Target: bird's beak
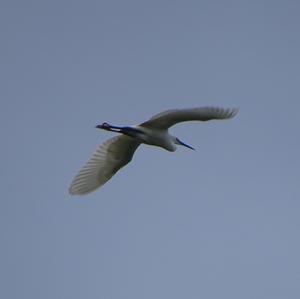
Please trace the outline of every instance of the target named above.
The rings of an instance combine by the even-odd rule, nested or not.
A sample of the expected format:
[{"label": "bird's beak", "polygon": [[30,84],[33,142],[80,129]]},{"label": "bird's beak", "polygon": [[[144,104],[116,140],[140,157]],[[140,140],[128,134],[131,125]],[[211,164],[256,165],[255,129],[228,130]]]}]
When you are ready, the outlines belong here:
[{"label": "bird's beak", "polygon": [[182,142],[182,141],[177,138],[176,140],[178,144],[186,147],[190,149],[194,150],[196,149],[191,146]]},{"label": "bird's beak", "polygon": [[121,128],[121,127],[114,126],[110,125],[107,123],[102,123],[104,124],[96,125],[95,129],[96,128],[101,129],[109,131],[118,132],[120,132]]}]

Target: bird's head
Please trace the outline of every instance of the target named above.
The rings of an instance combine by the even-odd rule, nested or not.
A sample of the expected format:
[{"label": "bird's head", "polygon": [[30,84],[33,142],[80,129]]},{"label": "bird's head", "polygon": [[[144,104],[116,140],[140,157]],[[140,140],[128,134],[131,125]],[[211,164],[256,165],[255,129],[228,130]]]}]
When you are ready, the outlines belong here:
[{"label": "bird's head", "polygon": [[121,127],[123,126],[115,126],[111,125],[106,122],[96,126],[96,128],[105,130],[113,132],[121,133],[132,137],[137,137],[137,135],[144,133],[140,130],[134,127],[127,126]]},{"label": "bird's head", "polygon": [[96,126],[96,128],[107,130],[111,131],[109,130],[111,130],[111,126],[106,122],[105,122],[101,124]]}]

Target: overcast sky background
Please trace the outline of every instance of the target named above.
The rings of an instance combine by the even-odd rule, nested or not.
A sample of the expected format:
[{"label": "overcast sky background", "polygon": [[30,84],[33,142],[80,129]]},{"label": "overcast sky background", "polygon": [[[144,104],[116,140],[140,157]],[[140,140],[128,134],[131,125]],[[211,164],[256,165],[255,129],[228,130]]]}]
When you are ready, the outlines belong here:
[{"label": "overcast sky background", "polygon": [[[68,1],[25,1],[3,0],[0,5],[0,27],[1,33],[0,62],[1,199],[0,204],[0,297],[7,299],[69,299],[97,298],[110,299],[197,298],[260,299],[300,299],[300,186],[299,134],[300,86],[300,1],[157,1]],[[143,145],[138,149],[132,162],[99,190],[85,197],[71,197],[67,190],[73,177],[97,146],[114,134],[94,129],[95,125],[104,121],[121,125],[138,123],[165,109],[204,106],[240,107],[240,113],[232,120],[203,123],[188,123],[172,128],[172,133],[196,148],[195,152],[181,147],[174,153]]]}]

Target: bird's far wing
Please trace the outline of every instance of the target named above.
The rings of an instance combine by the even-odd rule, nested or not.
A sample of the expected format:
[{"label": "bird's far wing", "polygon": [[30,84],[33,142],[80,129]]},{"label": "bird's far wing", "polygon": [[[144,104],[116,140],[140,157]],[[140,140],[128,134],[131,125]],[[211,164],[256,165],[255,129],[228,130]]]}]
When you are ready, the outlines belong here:
[{"label": "bird's far wing", "polygon": [[234,117],[237,114],[238,110],[237,108],[230,108],[208,107],[202,107],[200,108],[184,109],[180,109],[168,110],[155,115],[149,120],[141,124],[141,126],[149,128],[163,129],[167,129],[172,126],[179,122],[192,121],[206,121],[216,119],[226,119]]},{"label": "bird's far wing", "polygon": [[87,163],[83,167],[75,177],[72,182],[69,189],[70,194],[75,195],[83,195],[91,192],[103,185],[120,169],[132,160],[133,155],[135,151],[140,144],[139,142],[132,138],[124,135],[120,135],[109,139],[101,145],[98,148]]}]

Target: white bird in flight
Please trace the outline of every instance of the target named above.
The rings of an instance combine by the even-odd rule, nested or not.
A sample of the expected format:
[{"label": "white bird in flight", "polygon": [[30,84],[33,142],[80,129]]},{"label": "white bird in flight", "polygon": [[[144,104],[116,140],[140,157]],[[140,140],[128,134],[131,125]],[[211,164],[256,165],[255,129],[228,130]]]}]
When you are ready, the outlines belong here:
[{"label": "white bird in flight", "polygon": [[70,194],[75,195],[83,195],[91,192],[103,185],[119,170],[131,161],[135,151],[141,143],[161,147],[173,153],[176,149],[176,145],[181,145],[194,150],[194,148],[184,143],[173,135],[169,134],[168,129],[172,126],[180,122],[191,121],[206,121],[214,119],[228,119],[233,117],[238,113],[238,108],[227,108],[227,109],[215,107],[200,107],[202,108],[182,109],[178,109],[168,110],[155,115],[147,121],[139,125],[127,126],[115,126],[105,123],[95,126],[97,128],[122,134],[113,137],[104,142],[96,151],[75,177],[72,182],[69,189]]}]

